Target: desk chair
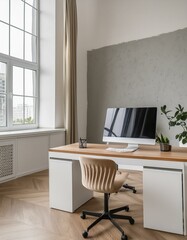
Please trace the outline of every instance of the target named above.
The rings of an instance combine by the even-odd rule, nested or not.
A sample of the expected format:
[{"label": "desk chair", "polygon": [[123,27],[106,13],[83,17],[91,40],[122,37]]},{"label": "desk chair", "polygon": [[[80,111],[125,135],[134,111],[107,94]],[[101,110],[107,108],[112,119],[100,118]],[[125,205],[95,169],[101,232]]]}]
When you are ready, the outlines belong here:
[{"label": "desk chair", "polygon": [[134,224],[134,219],[130,216],[120,215],[115,213],[124,210],[128,212],[129,210],[129,206],[125,206],[115,209],[109,210],[109,201],[110,193],[115,193],[119,191],[126,179],[129,173],[121,172],[119,173],[117,170],[117,166],[115,162],[111,160],[105,159],[99,159],[84,157],[80,157],[80,162],[82,177],[82,182],[83,186],[90,190],[98,192],[104,193],[104,209],[103,213],[92,212],[88,211],[83,211],[81,215],[81,219],[85,219],[87,215],[98,217],[82,234],[83,238],[87,238],[89,230],[92,228],[103,219],[107,219],[111,221],[114,226],[122,233],[121,240],[128,240],[128,238],[125,234],[123,230],[113,219],[124,219],[129,220],[130,224]]}]

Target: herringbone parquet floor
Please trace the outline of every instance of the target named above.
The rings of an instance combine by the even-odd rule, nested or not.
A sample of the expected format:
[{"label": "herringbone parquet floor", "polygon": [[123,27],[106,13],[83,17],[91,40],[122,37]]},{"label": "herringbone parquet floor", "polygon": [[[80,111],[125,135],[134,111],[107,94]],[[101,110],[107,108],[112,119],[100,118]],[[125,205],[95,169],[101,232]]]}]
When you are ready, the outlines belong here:
[{"label": "herringbone parquet floor", "polygon": [[[95,194],[95,197],[80,208],[73,214],[49,208],[48,174],[48,171],[44,171],[37,173],[4,183],[0,184],[0,240],[82,240],[82,232],[93,220],[93,218],[89,217],[83,221],[80,217],[81,210],[85,209],[102,211],[103,199],[102,194]],[[110,202],[111,208],[123,206],[124,204],[129,204],[130,208],[129,215],[133,216],[136,222],[133,226],[123,220],[117,220],[125,231],[130,240],[179,240],[186,239],[186,237],[178,235],[155,231],[143,228],[142,186],[142,173],[132,171],[127,182],[137,187],[137,194],[122,189],[119,193],[111,195]],[[116,228],[114,228],[110,222],[105,220],[98,224],[94,229],[89,232],[89,239],[106,240],[121,240],[121,235]]]}]

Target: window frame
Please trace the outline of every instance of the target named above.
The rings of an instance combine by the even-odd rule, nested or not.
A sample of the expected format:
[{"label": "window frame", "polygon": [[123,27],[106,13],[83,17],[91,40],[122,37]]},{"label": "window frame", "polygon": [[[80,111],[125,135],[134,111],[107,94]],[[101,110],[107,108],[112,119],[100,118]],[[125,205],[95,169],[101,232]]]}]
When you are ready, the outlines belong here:
[{"label": "window frame", "polygon": [[[39,26],[40,22],[39,21],[40,15],[39,0],[38,1],[37,8],[33,7],[38,10],[37,11],[36,18],[36,62],[26,61],[28,60],[23,59],[15,58],[17,57],[10,56],[10,29],[12,25],[11,26],[10,19],[10,13],[11,11],[10,0],[9,1],[9,23],[0,20],[2,23],[6,23],[9,27],[9,50],[8,55],[4,54],[5,53],[0,53],[0,62],[5,63],[6,65],[6,97],[7,95],[6,102],[6,127],[0,126],[0,132],[14,130],[34,129],[38,128],[39,122],[39,71],[40,73],[39,65],[40,37]],[[35,99],[34,109],[35,123],[31,124],[13,124],[13,66],[36,71],[36,85],[34,89],[34,90],[37,93],[31,98]],[[28,32],[24,30],[26,29],[21,29],[23,32],[23,38],[24,40],[25,38],[25,33],[28,33],[34,36],[35,35]],[[23,39],[23,41],[23,55],[25,59],[25,44]],[[26,4],[31,5],[25,1],[21,0],[19,1],[22,1]],[[24,8],[24,16],[25,14],[25,6]]]}]

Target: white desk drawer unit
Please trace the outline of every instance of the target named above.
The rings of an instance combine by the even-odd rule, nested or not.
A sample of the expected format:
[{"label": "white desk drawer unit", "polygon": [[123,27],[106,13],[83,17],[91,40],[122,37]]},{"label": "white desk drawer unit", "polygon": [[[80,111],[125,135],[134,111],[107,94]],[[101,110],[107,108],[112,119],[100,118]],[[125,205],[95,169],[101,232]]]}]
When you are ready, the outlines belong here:
[{"label": "white desk drawer unit", "polygon": [[62,159],[51,159],[50,157],[49,164],[49,197],[50,207],[53,208],[69,212],[73,212],[79,207],[91,198],[93,197],[93,192],[88,190],[84,188],[81,182],[81,173],[79,161],[68,160]]},{"label": "white desk drawer unit", "polygon": [[182,187],[183,185],[182,170],[176,170],[160,168],[160,169],[156,168],[144,167],[143,170],[143,191],[144,213],[144,227],[164,231],[171,232],[179,234],[184,234],[183,219],[183,202]]}]

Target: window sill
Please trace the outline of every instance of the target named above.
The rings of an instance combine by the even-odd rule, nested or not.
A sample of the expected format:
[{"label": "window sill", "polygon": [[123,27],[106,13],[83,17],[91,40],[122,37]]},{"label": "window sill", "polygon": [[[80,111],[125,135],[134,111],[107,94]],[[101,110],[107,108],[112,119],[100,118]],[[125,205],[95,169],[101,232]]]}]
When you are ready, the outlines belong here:
[{"label": "window sill", "polygon": [[38,128],[36,129],[13,131],[0,132],[0,140],[4,140],[10,138],[27,137],[31,136],[44,135],[55,133],[65,132],[65,129],[63,128],[52,129],[48,128]]}]

